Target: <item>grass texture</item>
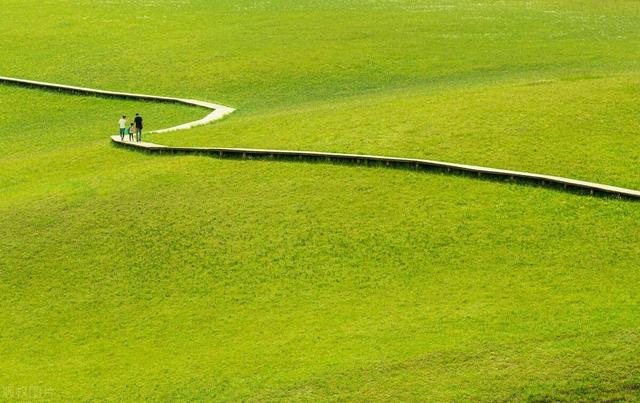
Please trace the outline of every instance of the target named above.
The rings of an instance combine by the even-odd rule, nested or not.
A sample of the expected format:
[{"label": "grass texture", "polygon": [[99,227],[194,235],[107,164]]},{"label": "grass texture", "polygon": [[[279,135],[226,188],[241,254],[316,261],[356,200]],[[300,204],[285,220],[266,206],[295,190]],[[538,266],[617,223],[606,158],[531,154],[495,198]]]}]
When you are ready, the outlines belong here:
[{"label": "grass texture", "polygon": [[[204,157],[154,156],[113,147],[108,140],[119,114],[141,112],[150,130],[199,118],[203,111],[179,106],[74,96],[0,85],[0,229],[0,399],[69,401],[212,400],[299,401],[634,400],[640,388],[638,277],[640,204],[628,201],[580,196],[542,188],[412,171],[313,163],[225,160]],[[3,3],[0,15],[0,74],[93,87],[210,100],[238,108],[237,112],[217,124],[184,132],[148,137],[158,143],[309,149],[421,157],[554,174],[639,188],[638,164],[639,10],[634,1],[295,1],[20,1]]]}]

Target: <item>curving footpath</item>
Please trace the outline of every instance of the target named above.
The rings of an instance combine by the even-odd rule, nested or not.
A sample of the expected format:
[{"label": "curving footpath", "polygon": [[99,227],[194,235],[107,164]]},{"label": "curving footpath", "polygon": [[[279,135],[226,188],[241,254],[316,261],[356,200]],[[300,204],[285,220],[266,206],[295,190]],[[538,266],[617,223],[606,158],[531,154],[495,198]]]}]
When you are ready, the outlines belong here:
[{"label": "curving footpath", "polygon": [[[429,160],[369,155],[303,151],[210,147],[176,147],[144,142],[128,142],[117,135],[110,138],[117,145],[154,153],[190,154],[207,155],[221,157],[252,158],[274,158],[296,160],[328,161],[370,165],[379,165],[446,172],[457,174],[469,174],[491,179],[533,184],[598,195],[611,195],[616,197],[640,200],[640,191],[602,184],[561,177],[540,174]],[[0,83],[25,87],[39,88],[70,93],[92,95],[125,99],[171,103],[177,103],[204,108],[210,111],[205,117],[199,120],[164,129],[156,130],[148,133],[162,133],[193,128],[218,120],[235,111],[233,108],[198,100],[109,91],[0,76]]]}]

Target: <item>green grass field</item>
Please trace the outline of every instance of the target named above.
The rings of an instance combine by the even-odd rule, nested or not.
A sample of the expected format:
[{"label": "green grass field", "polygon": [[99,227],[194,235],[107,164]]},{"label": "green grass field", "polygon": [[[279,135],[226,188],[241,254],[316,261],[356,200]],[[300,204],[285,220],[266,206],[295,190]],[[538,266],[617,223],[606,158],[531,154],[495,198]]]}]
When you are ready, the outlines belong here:
[{"label": "green grass field", "polygon": [[[181,156],[154,156],[115,147],[108,142],[120,114],[142,113],[150,130],[201,118],[204,111],[180,106],[78,96],[0,85],[0,327],[0,400],[103,401],[175,400],[462,401],[637,400],[640,396],[640,229],[640,203],[579,195],[544,188],[414,171],[313,163],[236,160]],[[640,11],[637,1],[468,1],[464,0],[180,1],[18,0],[0,4],[0,75],[99,88],[210,100],[239,109],[214,125],[147,138],[163,144],[261,147],[410,156],[559,175],[639,189]]]}]

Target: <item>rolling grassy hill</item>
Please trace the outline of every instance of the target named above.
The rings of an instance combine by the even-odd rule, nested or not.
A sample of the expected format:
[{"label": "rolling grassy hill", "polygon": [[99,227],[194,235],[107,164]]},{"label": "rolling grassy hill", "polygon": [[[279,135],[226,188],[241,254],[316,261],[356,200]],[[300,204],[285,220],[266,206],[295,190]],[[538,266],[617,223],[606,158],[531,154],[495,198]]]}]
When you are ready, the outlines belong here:
[{"label": "rolling grassy hill", "polygon": [[[202,157],[152,156],[113,147],[107,142],[119,114],[141,112],[152,129],[198,118],[203,111],[177,106],[75,96],[0,86],[0,244],[0,399],[11,400],[532,400],[635,399],[640,387],[638,279],[640,203],[575,195],[541,188],[419,172],[310,163],[220,160]],[[638,102],[640,35],[637,2],[553,1],[295,1],[21,1],[2,5],[0,16],[0,74],[102,88],[207,99],[239,108],[237,112],[216,125],[150,138],[169,144],[274,147],[414,156],[562,175],[639,188],[637,106]]]}]

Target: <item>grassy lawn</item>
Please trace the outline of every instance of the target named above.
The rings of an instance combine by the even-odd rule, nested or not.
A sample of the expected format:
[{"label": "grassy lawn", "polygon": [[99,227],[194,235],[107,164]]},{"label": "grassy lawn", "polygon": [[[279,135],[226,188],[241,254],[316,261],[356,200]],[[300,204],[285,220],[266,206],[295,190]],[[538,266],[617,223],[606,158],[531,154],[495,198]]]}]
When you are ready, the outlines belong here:
[{"label": "grassy lawn", "polygon": [[404,157],[415,157],[545,173],[636,188],[640,188],[640,154],[632,151],[640,149],[640,122],[637,117],[640,100],[640,74],[602,78],[573,79],[494,86],[490,88],[456,89],[434,93],[430,90],[396,91],[375,96],[367,95],[333,103],[314,104],[295,108],[288,108],[229,118],[218,124],[171,136],[155,135],[150,139],[163,144],[271,148],[376,154]]},{"label": "grassy lawn", "polygon": [[[0,400],[361,400],[634,400],[640,392],[639,243],[640,203],[575,195],[548,189],[412,171],[312,163],[221,160],[206,157],[154,156],[113,147],[108,140],[119,114],[141,112],[151,130],[199,118],[204,111],[187,107],[74,96],[0,85],[0,229]],[[561,175],[639,188],[637,103],[640,86],[640,12],[635,1],[313,1],[20,1],[3,4],[0,14],[0,74],[102,88],[201,98],[236,107],[239,111],[212,126],[149,138],[166,144],[270,147],[414,156]],[[141,62],[124,60],[139,46]]]}]

